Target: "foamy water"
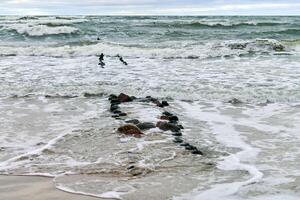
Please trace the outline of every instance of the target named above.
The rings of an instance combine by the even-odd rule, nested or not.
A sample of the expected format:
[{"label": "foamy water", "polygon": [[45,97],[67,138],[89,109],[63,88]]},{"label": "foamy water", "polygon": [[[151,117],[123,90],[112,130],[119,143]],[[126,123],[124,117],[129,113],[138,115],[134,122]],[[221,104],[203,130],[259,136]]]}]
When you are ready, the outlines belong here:
[{"label": "foamy water", "polygon": [[[298,17],[242,17],[238,18],[196,17],[41,17],[23,18],[1,16],[0,21],[0,125],[0,174],[52,176],[57,189],[78,194],[105,198],[126,199],[175,199],[238,200],[299,199],[300,193],[300,124],[300,70]],[[128,137],[118,134],[116,129],[125,122],[110,117],[108,95],[122,92],[139,97],[151,96],[167,100],[171,106],[162,108],[144,102],[133,102],[122,104],[121,109],[129,115],[124,119],[138,119],[143,122],[158,122],[162,111],[175,113],[184,127],[182,139],[197,147],[204,155],[195,155],[173,142],[172,132],[164,132],[156,128],[144,132],[145,136],[141,138]],[[98,66],[98,54],[105,53],[105,69]],[[116,54],[121,54],[129,65],[125,66],[117,59]],[[238,98],[242,103],[232,105],[228,100]]]}]

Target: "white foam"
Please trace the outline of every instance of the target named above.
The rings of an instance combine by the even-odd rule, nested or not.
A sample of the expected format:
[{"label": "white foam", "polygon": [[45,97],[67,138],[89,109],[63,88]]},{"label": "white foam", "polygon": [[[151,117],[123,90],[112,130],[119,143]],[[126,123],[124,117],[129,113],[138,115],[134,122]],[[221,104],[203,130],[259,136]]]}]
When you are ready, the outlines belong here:
[{"label": "white foam", "polygon": [[[115,187],[117,188],[112,189],[112,191],[109,191],[97,194],[97,192],[93,193],[79,191],[71,188],[67,186],[56,182],[56,178],[54,178],[53,181],[55,185],[56,188],[65,192],[69,192],[70,193],[83,195],[88,196],[101,198],[108,199],[122,199],[122,195],[128,194],[129,193],[135,190],[133,187],[126,188],[128,187],[125,186]],[[81,184],[85,182],[77,182],[74,184],[78,183]]]},{"label": "white foam", "polygon": [[56,184],[55,186],[56,188],[65,192],[72,193],[72,194],[76,194],[88,196],[101,198],[108,199],[121,199],[121,195],[127,194],[123,192],[118,192],[112,191],[106,192],[98,195],[96,194],[83,192],[74,190],[68,187],[64,186],[60,184]]},{"label": "white foam", "polygon": [[19,161],[19,159],[21,159],[23,157],[29,156],[37,154],[41,154],[42,151],[46,149],[51,149],[53,145],[57,143],[61,138],[65,137],[68,133],[63,133],[50,140],[47,144],[40,148],[35,149],[29,152],[25,153],[22,154],[9,159],[4,161],[0,163],[0,170],[4,170],[11,169],[9,170],[16,168],[24,163],[26,161]]},{"label": "white foam", "polygon": [[254,160],[260,149],[253,148],[249,144],[245,143],[243,139],[238,132],[234,129],[235,120],[226,116],[221,115],[217,112],[203,112],[199,105],[192,104],[192,105],[185,102],[176,102],[185,109],[186,113],[191,117],[203,121],[207,122],[210,127],[212,132],[216,137],[219,142],[229,147],[233,147],[242,149],[239,152],[223,158],[223,160],[219,161],[217,167],[223,170],[244,170],[248,172],[251,176],[251,178],[245,181],[229,183],[213,185],[212,188],[202,192],[194,191],[192,195],[190,193],[186,196],[179,197],[174,199],[186,199],[188,195],[191,200],[207,199],[205,200],[222,200],[237,193],[241,187],[258,182],[262,179],[263,175],[254,165],[246,164],[241,161],[246,161],[249,163]]},{"label": "white foam", "polygon": [[69,34],[74,33],[80,31],[76,28],[68,26],[64,26],[50,27],[46,25],[40,25],[22,24],[14,24],[12,25],[6,25],[5,24],[4,29],[16,30],[18,33],[23,34],[27,34],[30,36],[39,36],[48,35],[65,34]]}]

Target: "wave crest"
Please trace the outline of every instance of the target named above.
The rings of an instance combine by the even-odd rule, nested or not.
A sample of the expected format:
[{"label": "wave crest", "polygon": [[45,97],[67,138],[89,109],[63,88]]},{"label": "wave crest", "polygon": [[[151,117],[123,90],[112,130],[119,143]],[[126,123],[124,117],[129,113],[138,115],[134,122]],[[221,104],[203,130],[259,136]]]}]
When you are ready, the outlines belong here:
[{"label": "wave crest", "polygon": [[162,24],[154,24],[158,25],[170,27],[181,28],[225,28],[229,28],[248,27],[246,26],[255,27],[270,26],[274,26],[285,25],[285,23],[271,22],[257,22],[253,21],[233,23],[229,22],[219,22],[200,21],[195,21],[189,22],[191,21],[187,22],[177,22],[169,24],[170,23]]},{"label": "wave crest", "polygon": [[37,36],[54,35],[67,34],[71,34],[78,33],[79,31],[79,29],[69,26],[55,26],[39,25],[19,24],[15,24],[13,25],[7,25],[3,27],[4,29],[9,30],[13,30],[19,33],[20,34],[24,34],[30,36]]}]

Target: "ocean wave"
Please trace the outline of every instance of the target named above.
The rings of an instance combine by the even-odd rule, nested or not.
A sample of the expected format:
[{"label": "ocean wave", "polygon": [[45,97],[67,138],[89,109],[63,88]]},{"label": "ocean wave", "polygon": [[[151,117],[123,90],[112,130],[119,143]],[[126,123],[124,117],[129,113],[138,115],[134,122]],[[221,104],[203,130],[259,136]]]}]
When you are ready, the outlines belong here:
[{"label": "ocean wave", "polygon": [[40,18],[33,16],[24,16],[17,19],[20,20],[36,20]]},{"label": "ocean wave", "polygon": [[53,27],[45,25],[39,25],[21,24],[16,24],[12,25],[6,25],[1,29],[12,30],[17,32],[17,33],[26,35],[31,36],[39,36],[52,35],[71,34],[75,34],[79,32],[79,29],[69,26],[59,26]]},{"label": "ocean wave", "polygon": [[58,22],[40,22],[42,23],[37,24],[41,26],[54,27],[62,27],[66,25],[72,24],[74,23],[70,23]]},{"label": "ocean wave", "polygon": [[37,25],[46,25],[50,27],[62,26],[67,25],[71,25],[87,22],[87,20],[85,19],[70,19],[60,18],[58,19],[47,19],[39,20]]},{"label": "ocean wave", "polygon": [[231,49],[242,50],[246,49],[250,49],[253,51],[266,51],[264,50],[273,51],[282,51],[286,50],[287,47],[282,43],[279,41],[272,39],[257,39],[253,41],[229,42],[225,44]]},{"label": "ocean wave", "polygon": [[260,27],[267,26],[276,26],[287,25],[287,23],[269,22],[251,22],[253,21],[247,22],[232,23],[230,22],[211,22],[207,21],[203,22],[193,21],[191,22],[186,22],[166,23],[153,23],[154,25],[180,28],[189,28],[187,27],[194,28],[234,28],[250,26]]},{"label": "ocean wave", "polygon": [[274,31],[262,32],[262,34],[281,34],[292,35],[299,36],[300,34],[300,29],[298,29],[292,28],[294,29],[290,29],[278,30]]},{"label": "ocean wave", "polygon": [[221,42],[212,42],[205,44],[197,44],[186,47],[173,47],[173,46],[162,48],[157,47],[149,48],[138,46],[115,43],[96,42],[84,41],[66,43],[62,45],[44,45],[36,46],[38,45],[28,46],[0,46],[0,56],[37,56],[60,57],[94,56],[98,56],[100,53],[104,53],[108,57],[113,57],[118,54],[128,58],[147,58],[151,59],[155,58],[160,59],[200,59],[239,56],[262,54],[267,54],[265,53],[273,54],[276,52],[291,52],[296,51],[295,44],[289,45],[286,41],[283,43],[279,41],[271,39],[257,39],[255,40],[236,40]]}]

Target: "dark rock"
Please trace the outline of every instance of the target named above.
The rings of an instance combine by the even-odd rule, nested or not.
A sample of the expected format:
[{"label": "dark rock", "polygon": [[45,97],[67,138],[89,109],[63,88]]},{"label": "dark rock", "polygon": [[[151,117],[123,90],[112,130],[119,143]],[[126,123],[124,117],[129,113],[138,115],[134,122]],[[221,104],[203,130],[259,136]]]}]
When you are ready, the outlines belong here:
[{"label": "dark rock", "polygon": [[194,154],[199,155],[203,155],[203,154],[200,150],[196,149],[194,150],[192,150],[191,153]]},{"label": "dark rock", "polygon": [[179,145],[181,146],[185,146],[183,147],[190,146],[190,144],[188,143],[183,143],[181,144]]},{"label": "dark rock", "polygon": [[119,109],[120,107],[118,105],[114,104],[112,106],[111,104],[110,111],[114,111]]},{"label": "dark rock", "polygon": [[164,107],[160,101],[156,99],[152,101],[156,106],[160,107]]},{"label": "dark rock", "polygon": [[181,130],[180,129],[177,125],[167,122],[159,121],[158,123],[157,121],[156,127],[157,127],[164,131],[168,131],[169,130],[173,132],[177,132]]},{"label": "dark rock", "polygon": [[165,106],[169,106],[168,102],[166,101],[162,101],[161,103],[165,108]]},{"label": "dark rock", "polygon": [[180,132],[176,132],[171,135],[175,136],[182,136],[182,133]]},{"label": "dark rock", "polygon": [[117,100],[118,97],[114,94],[113,94],[109,95],[108,101],[109,100]]},{"label": "dark rock", "polygon": [[140,123],[140,121],[136,119],[134,119],[125,121],[127,123],[131,123],[136,125]]},{"label": "dark rock", "polygon": [[179,120],[177,116],[170,116],[169,119],[171,121],[178,121]]},{"label": "dark rock", "polygon": [[244,103],[240,100],[236,98],[234,98],[230,100],[229,99],[228,103],[235,104],[240,104]]},{"label": "dark rock", "polygon": [[164,115],[159,118],[162,120],[169,120],[169,117]]},{"label": "dark rock", "polygon": [[179,137],[174,137],[176,138],[172,141],[175,143],[182,143],[184,141]]},{"label": "dark rock", "polygon": [[123,116],[127,116],[127,114],[122,112],[118,115],[121,117]]},{"label": "dark rock", "polygon": [[115,114],[118,114],[123,113],[119,110],[118,110],[111,111]]},{"label": "dark rock", "polygon": [[133,176],[139,176],[144,174],[145,172],[145,170],[137,167],[134,168],[130,170],[129,169],[129,173]]},{"label": "dark rock", "polygon": [[176,125],[177,125],[178,121],[172,120],[170,120],[169,123]]},{"label": "dark rock", "polygon": [[181,125],[179,125],[177,126],[181,129],[183,129],[185,128]]},{"label": "dark rock", "polygon": [[137,124],[137,127],[142,130],[148,130],[149,129],[156,128],[155,124],[150,122],[143,122],[145,123],[141,123]]},{"label": "dark rock", "polygon": [[132,135],[136,137],[140,137],[142,134],[143,136],[143,134],[138,127],[132,124],[128,124],[124,125],[118,128],[118,132],[122,133],[126,135]]},{"label": "dark rock", "polygon": [[164,110],[163,115],[171,117],[169,116],[173,116],[173,114],[169,112],[165,111]]},{"label": "dark rock", "polygon": [[120,117],[119,114],[115,114],[115,115],[110,116],[113,118],[119,118]]},{"label": "dark rock", "polygon": [[120,104],[121,102],[117,99],[113,99],[109,102],[113,105],[114,104]]},{"label": "dark rock", "polygon": [[127,167],[128,170],[133,169],[136,167],[132,165],[132,166]]},{"label": "dark rock", "polygon": [[118,100],[121,102],[129,102],[133,100],[131,97],[123,93],[122,93],[118,96]]},{"label": "dark rock", "polygon": [[184,149],[189,150],[197,150],[197,148],[195,146],[189,145],[184,147],[186,148]]},{"label": "dark rock", "polygon": [[159,118],[163,120],[176,121],[177,122],[179,120],[177,116],[173,115],[163,115]]}]

